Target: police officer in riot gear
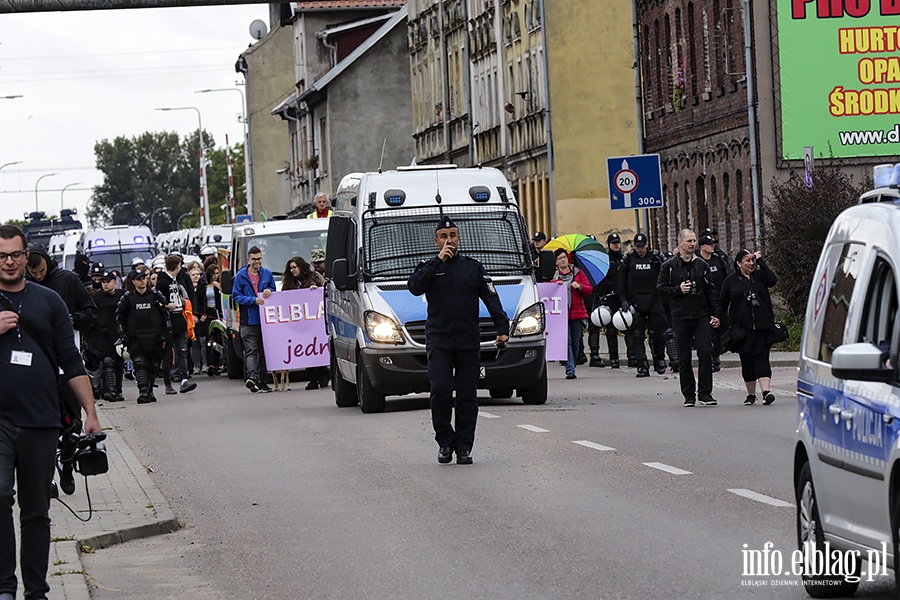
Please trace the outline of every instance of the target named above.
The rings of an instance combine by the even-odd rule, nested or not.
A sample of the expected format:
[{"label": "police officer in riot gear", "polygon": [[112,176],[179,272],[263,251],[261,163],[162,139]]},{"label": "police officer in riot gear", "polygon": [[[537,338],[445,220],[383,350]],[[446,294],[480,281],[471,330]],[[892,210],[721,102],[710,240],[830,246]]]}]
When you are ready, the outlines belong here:
[{"label": "police officer in riot gear", "polygon": [[626,336],[631,336],[637,364],[637,377],[649,377],[649,365],[647,360],[645,342],[645,331],[649,328],[651,332],[651,345],[657,373],[663,374],[666,368],[664,359],[666,323],[662,305],[656,290],[659,273],[663,261],[659,251],[649,249],[647,234],[639,233],[634,236],[634,249],[624,257],[617,277],[618,293],[623,309],[634,308],[634,321],[632,327],[626,332]]},{"label": "police officer in riot gear", "polygon": [[[610,265],[609,270],[603,280],[595,287],[591,297],[590,308],[592,312],[602,305],[606,305],[613,314],[621,308],[619,298],[616,294],[617,280],[617,273],[622,260],[621,239],[618,233],[612,233],[607,236],[607,248]],[[590,350],[590,367],[604,367],[605,365],[600,355],[600,327],[594,324],[592,319],[589,319],[588,334],[588,343]],[[605,327],[605,335],[609,352],[609,364],[612,369],[619,369],[618,346],[618,330],[611,325]]]},{"label": "police officer in riot gear", "polygon": [[[474,441],[478,408],[476,399],[480,365],[479,299],[485,303],[497,330],[496,345],[503,349],[509,338],[509,321],[491,279],[479,261],[459,254],[460,237],[458,228],[448,216],[442,216],[435,229],[435,242],[440,251],[432,259],[422,261],[408,280],[408,289],[415,297],[425,294],[427,302],[426,339],[428,377],[430,381],[432,418],[436,441],[439,446],[438,463],[449,463],[455,450],[458,464],[472,464],[471,452]],[[451,425],[451,415],[454,405],[453,390],[455,389],[456,429]]]},{"label": "police officer in riot gear", "polygon": [[[716,251],[717,240],[707,233],[699,238],[699,247],[696,254],[708,263],[710,271],[709,279],[716,291],[717,295],[721,295],[722,287],[728,272],[727,261],[722,259],[722,250]],[[711,352],[713,372],[718,372],[721,368],[720,356],[722,352],[720,328],[712,329],[712,347]]]},{"label": "police officer in riot gear", "polygon": [[130,272],[126,280],[126,293],[119,302],[116,315],[120,336],[130,355],[134,365],[134,376],[139,392],[137,403],[142,404],[157,401],[153,391],[156,373],[163,356],[163,342],[171,343],[172,333],[169,312],[166,308],[166,299],[158,292],[149,287],[148,270],[140,269]]},{"label": "police officer in riot gear", "polygon": [[93,299],[98,309],[98,316],[96,324],[90,331],[88,335],[88,345],[99,353],[101,360],[100,391],[102,399],[109,402],[123,401],[122,390],[122,385],[124,362],[120,356],[116,353],[115,346],[118,335],[118,328],[116,320],[117,306],[125,291],[117,288],[115,272],[105,271],[101,276],[101,290],[93,293]]}]

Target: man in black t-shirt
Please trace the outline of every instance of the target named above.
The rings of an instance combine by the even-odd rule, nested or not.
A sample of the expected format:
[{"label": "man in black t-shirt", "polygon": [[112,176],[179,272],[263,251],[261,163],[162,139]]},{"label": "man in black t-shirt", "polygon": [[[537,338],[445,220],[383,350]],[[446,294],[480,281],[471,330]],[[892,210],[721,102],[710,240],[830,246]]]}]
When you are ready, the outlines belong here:
[{"label": "man in black t-shirt", "polygon": [[45,598],[50,588],[46,578],[49,558],[50,538],[49,505],[61,416],[57,379],[61,376],[78,399],[86,415],[83,428],[87,434],[101,431],[93,401],[92,390],[79,352],[74,343],[74,333],[66,305],[54,291],[24,280],[28,253],[25,236],[17,227],[0,225],[0,380],[4,385],[0,400],[0,595],[17,596],[16,545],[12,508],[16,497],[20,508],[21,552],[21,569],[25,596],[29,598]]}]

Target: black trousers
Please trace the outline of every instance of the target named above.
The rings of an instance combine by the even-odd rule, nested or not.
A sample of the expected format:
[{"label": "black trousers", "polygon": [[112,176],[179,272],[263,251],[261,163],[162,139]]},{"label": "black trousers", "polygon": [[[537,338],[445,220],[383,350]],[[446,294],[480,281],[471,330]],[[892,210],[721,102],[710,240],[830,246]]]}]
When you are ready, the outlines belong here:
[{"label": "black trousers", "polygon": [[[427,368],[431,388],[430,401],[435,439],[440,447],[451,447],[458,451],[471,451],[474,441],[478,410],[477,399],[477,389],[480,365],[479,350],[456,350],[436,348],[427,348],[428,359]],[[454,403],[453,393],[455,389],[456,394],[455,403],[455,431],[451,421]]]},{"label": "black trousers", "polygon": [[20,511],[20,530],[21,534],[20,565],[26,598],[44,598],[49,591],[47,576],[51,536],[49,512],[50,498],[50,483],[53,477],[58,433],[58,428],[42,428],[38,429],[20,428],[5,420],[0,420],[0,592],[15,594],[17,586],[16,572],[16,547],[12,508],[15,500],[14,487],[16,487]]},{"label": "black trousers", "polygon": [[666,325],[665,316],[661,308],[653,307],[645,312],[639,310],[635,312],[632,326],[626,333],[626,337],[630,336],[635,357],[641,367],[647,360],[645,344],[645,332],[649,330],[651,351],[654,360],[664,357],[666,339],[665,334]]},{"label": "black trousers", "polygon": [[[693,398],[696,391],[700,396],[711,395],[713,384],[713,378],[711,354],[711,327],[709,323],[709,316],[696,319],[672,319],[672,326],[674,331],[678,357],[680,386],[683,395],[687,398]],[[696,345],[698,362],[698,376],[695,382],[691,358]]]}]

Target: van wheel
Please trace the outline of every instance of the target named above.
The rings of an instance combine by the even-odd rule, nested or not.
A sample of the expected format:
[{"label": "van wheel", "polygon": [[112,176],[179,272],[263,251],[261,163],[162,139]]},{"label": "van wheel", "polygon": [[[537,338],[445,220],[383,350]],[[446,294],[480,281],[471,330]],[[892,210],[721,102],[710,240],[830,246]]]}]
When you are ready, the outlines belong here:
[{"label": "van wheel", "polygon": [[227,374],[228,378],[232,380],[239,380],[243,379],[244,373],[244,366],[242,358],[236,354],[235,350],[233,337],[226,331],[223,335],[223,343],[225,355]]},{"label": "van wheel", "polygon": [[[798,546],[802,552],[806,544],[810,544],[816,551],[825,555],[825,541],[816,498],[815,490],[811,477],[811,470],[808,461],[803,467],[797,480],[795,489],[797,504],[797,528]],[[851,582],[846,580],[841,576],[810,576],[803,573],[802,578],[807,594],[815,598],[826,598],[850,596],[856,592],[859,582]]]},{"label": "van wheel", "polygon": [[513,388],[495,388],[489,390],[490,397],[497,399],[504,399],[513,397],[514,390]]},{"label": "van wheel", "polygon": [[356,369],[357,377],[356,389],[357,389],[358,402],[363,413],[380,413],[384,411],[385,405],[385,396],[374,389],[365,371],[365,368],[360,358],[361,357],[357,357],[357,365]]},{"label": "van wheel", "polygon": [[535,385],[528,388],[522,388],[519,390],[524,404],[535,405],[541,405],[546,403],[548,395],[548,391],[547,370],[545,365],[542,375]]},{"label": "van wheel", "polygon": [[336,405],[341,408],[357,406],[359,402],[357,394],[356,386],[345,380],[341,374],[337,364],[337,360],[332,346],[331,351],[331,360],[332,388],[334,392]]}]

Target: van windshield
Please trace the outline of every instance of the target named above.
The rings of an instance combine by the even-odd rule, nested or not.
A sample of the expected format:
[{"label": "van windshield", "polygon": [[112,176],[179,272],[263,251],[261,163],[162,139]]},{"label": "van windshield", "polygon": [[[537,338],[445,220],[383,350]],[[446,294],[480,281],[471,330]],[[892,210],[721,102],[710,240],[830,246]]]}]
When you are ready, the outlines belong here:
[{"label": "van windshield", "polygon": [[[153,253],[148,249],[117,249],[113,247],[109,247],[102,250],[90,252],[89,258],[92,263],[103,263],[105,270],[116,270],[121,274],[125,274],[131,270],[131,263],[134,258],[139,258],[145,262],[153,258]],[[74,267],[74,256],[72,258]]]},{"label": "van windshield", "polygon": [[302,257],[310,263],[310,255],[314,249],[325,249],[326,245],[327,231],[296,231],[256,235],[242,239],[243,245],[244,264],[246,261],[246,252],[253,246],[259,247],[263,256],[263,266],[273,272],[273,275],[280,277],[288,260],[296,256]]},{"label": "van windshield", "polygon": [[[441,214],[437,207],[403,209],[378,209],[366,211],[363,216],[363,242],[365,275],[372,280],[392,280],[408,278],[422,260],[429,259],[437,254],[434,238],[435,226]],[[490,275],[523,275],[531,272],[533,265],[525,224],[516,207],[512,205],[479,206],[474,209],[470,204],[462,206],[443,205],[443,214],[448,215],[458,226],[460,234],[460,253],[479,260]]]}]

